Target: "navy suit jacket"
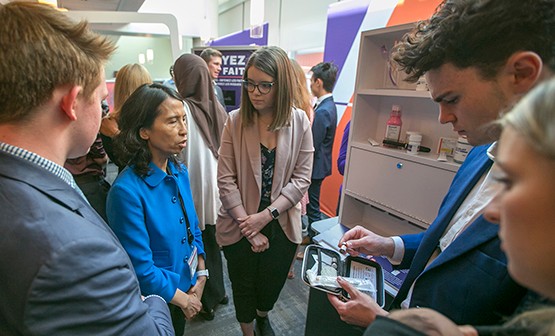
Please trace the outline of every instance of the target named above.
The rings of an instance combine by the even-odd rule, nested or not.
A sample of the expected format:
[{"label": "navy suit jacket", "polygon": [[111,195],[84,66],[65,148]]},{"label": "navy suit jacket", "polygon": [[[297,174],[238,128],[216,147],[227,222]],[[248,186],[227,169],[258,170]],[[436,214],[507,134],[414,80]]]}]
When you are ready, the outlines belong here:
[{"label": "navy suit jacket", "polygon": [[103,220],[77,192],[57,176],[28,161],[0,151],[0,292],[0,335],[174,335],[167,305],[157,297],[141,301],[138,281],[128,256],[111,230]]},{"label": "navy suit jacket", "polygon": [[492,162],[487,155],[488,144],[474,148],[458,171],[442,203],[436,218],[427,231],[419,234],[401,236],[405,245],[405,255],[399,268],[411,268],[392,305],[395,309],[406,297],[413,282],[414,286],[410,307],[427,307],[437,310],[452,319],[457,324],[481,325],[498,323],[502,317],[512,313],[523,297],[525,290],[511,279],[508,273],[506,256],[501,250],[498,235],[498,225],[488,222],[482,215],[477,219],[446,249],[425,269],[427,263],[437,246],[451,219],[473,187],[491,166]]},{"label": "navy suit jacket", "polygon": [[312,129],[314,152],[314,157],[312,175],[311,179],[322,179],[330,175],[332,171],[332,150],[337,124],[337,112],[335,102],[331,96],[322,101],[317,107],[315,111]]},{"label": "navy suit jacket", "polygon": [[214,92],[216,96],[216,97],[222,106],[226,109],[225,100],[222,89],[216,84],[214,82],[213,86],[214,88]]}]

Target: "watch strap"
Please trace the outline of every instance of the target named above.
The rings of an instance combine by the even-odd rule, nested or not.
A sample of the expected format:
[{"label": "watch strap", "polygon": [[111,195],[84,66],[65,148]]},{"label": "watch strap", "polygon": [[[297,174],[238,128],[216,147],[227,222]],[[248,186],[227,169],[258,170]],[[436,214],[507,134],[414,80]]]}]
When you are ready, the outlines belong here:
[{"label": "watch strap", "polygon": [[205,270],[198,270],[197,273],[197,277],[202,276],[207,276],[205,277],[209,278],[209,273],[208,269],[203,269]]}]

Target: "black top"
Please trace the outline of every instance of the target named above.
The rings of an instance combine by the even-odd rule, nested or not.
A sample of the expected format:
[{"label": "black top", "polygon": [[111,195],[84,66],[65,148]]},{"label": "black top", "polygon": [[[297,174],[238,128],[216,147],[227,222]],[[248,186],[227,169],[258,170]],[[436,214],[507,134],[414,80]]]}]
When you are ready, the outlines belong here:
[{"label": "black top", "polygon": [[263,144],[260,144],[261,154],[261,174],[262,178],[261,185],[261,205],[269,206],[271,203],[270,195],[271,197],[272,184],[275,161],[275,148],[271,150],[267,149]]},{"label": "black top", "polygon": [[100,137],[101,137],[104,148],[104,149],[110,160],[112,162],[118,167],[118,174],[125,168],[125,164],[119,162],[117,157],[115,153],[114,154],[113,140],[112,138],[101,133],[100,132]]}]

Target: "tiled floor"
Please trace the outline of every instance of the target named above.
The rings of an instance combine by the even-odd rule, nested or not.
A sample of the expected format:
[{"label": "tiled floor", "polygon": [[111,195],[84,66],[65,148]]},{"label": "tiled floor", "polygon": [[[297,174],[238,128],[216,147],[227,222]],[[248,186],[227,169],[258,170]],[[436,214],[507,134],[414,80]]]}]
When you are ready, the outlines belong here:
[{"label": "tiled floor", "polygon": [[[307,308],[309,287],[303,283],[300,277],[301,262],[297,260],[295,263],[295,278],[287,280],[279,299],[274,308],[269,315],[272,325],[276,335],[285,336],[297,336],[304,335],[305,323]],[[184,336],[240,336],[241,332],[238,323],[235,318],[235,312],[232,299],[229,279],[224,265],[225,280],[227,293],[230,297],[230,303],[227,305],[221,305],[216,308],[216,318],[212,321],[205,321],[199,318],[187,323]]]}]

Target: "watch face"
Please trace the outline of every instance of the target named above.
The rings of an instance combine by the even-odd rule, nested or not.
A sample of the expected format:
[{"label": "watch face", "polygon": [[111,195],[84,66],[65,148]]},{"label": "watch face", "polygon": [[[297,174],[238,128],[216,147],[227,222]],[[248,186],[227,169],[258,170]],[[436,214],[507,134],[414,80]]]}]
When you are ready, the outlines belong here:
[{"label": "watch face", "polygon": [[279,213],[277,209],[272,209],[271,213],[273,218],[276,219],[279,217]]}]

